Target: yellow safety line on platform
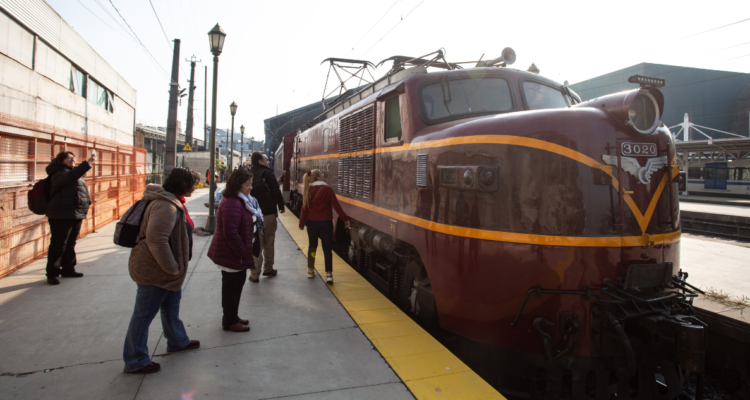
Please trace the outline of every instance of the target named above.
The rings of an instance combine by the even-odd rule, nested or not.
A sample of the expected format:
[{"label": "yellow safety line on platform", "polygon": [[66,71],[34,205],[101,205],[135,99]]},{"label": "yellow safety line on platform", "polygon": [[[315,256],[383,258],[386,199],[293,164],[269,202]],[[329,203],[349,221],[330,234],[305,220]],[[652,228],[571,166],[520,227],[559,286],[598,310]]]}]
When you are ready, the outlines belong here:
[{"label": "yellow safety line on platform", "polygon": [[[430,335],[369,283],[360,274],[334,253],[333,258],[333,268],[334,284],[328,286],[367,337],[418,399],[463,399],[467,400],[498,399],[506,399]],[[299,220],[290,211],[279,215],[279,219],[306,257],[308,248],[308,239],[306,231],[298,229]],[[315,266],[320,277],[325,275],[324,257],[319,246]]]}]

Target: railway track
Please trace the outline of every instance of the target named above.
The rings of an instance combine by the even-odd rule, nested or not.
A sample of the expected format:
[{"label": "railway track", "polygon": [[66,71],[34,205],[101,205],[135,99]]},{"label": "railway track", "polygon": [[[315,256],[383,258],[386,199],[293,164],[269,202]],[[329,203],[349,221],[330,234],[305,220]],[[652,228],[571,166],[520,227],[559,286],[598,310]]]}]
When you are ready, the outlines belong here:
[{"label": "railway track", "polygon": [[750,242],[750,217],[745,217],[729,215],[724,215],[691,211],[681,211],[680,213],[682,228],[682,232],[718,237],[726,239]]}]

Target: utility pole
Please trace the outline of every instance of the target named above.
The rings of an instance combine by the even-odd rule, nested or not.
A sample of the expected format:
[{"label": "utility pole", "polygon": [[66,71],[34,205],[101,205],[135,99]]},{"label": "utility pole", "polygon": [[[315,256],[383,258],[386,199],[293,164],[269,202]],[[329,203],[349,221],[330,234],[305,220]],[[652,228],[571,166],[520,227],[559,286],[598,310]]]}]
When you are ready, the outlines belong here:
[{"label": "utility pole", "polygon": [[194,126],[193,111],[194,93],[196,88],[195,84],[195,71],[196,63],[202,61],[200,60],[196,61],[196,57],[193,55],[190,59],[185,61],[190,61],[191,65],[191,70],[188,93],[189,93],[188,100],[187,124],[186,131],[186,143],[189,143],[192,148],[193,142],[193,128]]},{"label": "utility pole", "polygon": [[179,78],[179,63],[180,39],[174,39],[174,45],[172,71],[170,86],[170,91],[167,126],[164,161],[164,181],[174,168],[176,163],[177,127],[177,122],[179,86],[178,82]]}]

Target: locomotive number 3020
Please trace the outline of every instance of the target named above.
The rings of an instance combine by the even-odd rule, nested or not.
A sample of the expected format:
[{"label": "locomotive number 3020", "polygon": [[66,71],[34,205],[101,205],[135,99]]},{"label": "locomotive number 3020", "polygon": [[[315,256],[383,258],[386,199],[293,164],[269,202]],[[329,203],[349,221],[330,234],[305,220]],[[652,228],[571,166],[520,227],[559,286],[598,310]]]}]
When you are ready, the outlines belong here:
[{"label": "locomotive number 3020", "polygon": [[638,143],[626,142],[621,144],[621,154],[624,156],[629,156],[633,155],[638,156],[656,156],[657,150],[656,144],[650,143]]}]

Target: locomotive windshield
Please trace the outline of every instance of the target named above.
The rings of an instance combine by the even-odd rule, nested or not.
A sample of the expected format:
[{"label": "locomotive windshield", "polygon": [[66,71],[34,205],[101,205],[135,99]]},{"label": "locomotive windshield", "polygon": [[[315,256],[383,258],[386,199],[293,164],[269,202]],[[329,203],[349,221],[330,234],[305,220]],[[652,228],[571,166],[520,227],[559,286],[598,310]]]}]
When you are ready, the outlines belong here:
[{"label": "locomotive windshield", "polygon": [[465,79],[444,80],[426,85],[421,90],[421,99],[423,107],[424,115],[429,121],[436,122],[440,120],[462,118],[474,115],[480,115],[512,111],[513,105],[509,84],[504,78],[489,78],[479,79],[463,78]]},{"label": "locomotive windshield", "polygon": [[526,107],[529,110],[534,110],[560,108],[564,108],[568,106],[568,103],[560,90],[547,85],[531,81],[526,81],[522,84]]}]

